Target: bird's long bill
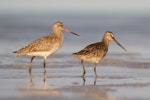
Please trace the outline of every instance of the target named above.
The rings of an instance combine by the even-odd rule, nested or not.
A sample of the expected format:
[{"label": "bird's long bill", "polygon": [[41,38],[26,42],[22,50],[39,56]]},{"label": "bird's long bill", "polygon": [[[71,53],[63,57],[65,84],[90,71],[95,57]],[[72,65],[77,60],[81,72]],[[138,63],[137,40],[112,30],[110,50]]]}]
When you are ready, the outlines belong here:
[{"label": "bird's long bill", "polygon": [[65,31],[69,33],[73,34],[77,36],[79,36],[79,35],[73,32],[66,28],[64,28],[64,32]]},{"label": "bird's long bill", "polygon": [[113,39],[120,47],[126,51],[128,50],[124,48],[113,36]]}]

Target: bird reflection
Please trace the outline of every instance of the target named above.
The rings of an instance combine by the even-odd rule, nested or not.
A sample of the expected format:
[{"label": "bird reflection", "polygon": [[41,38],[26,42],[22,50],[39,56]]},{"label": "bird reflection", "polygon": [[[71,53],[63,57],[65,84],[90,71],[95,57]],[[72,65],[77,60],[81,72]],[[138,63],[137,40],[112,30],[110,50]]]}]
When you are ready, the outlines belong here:
[{"label": "bird reflection", "polygon": [[[85,77],[81,77],[83,81],[83,86],[86,85],[86,78]],[[97,77],[95,77],[94,80],[93,85],[96,85]]]},{"label": "bird reflection", "polygon": [[43,96],[48,95],[55,96],[59,96],[61,95],[61,91],[57,90],[54,89],[58,88],[52,85],[47,84],[46,75],[46,73],[43,73],[42,78],[43,76],[43,81],[41,82],[40,80],[40,82],[35,79],[35,78],[39,77],[38,78],[40,77],[37,75],[32,75],[32,73],[30,73],[28,74],[29,82],[18,82],[17,85],[17,90],[21,92],[24,96],[31,96],[29,95],[34,96],[32,95],[37,96]]},{"label": "bird reflection", "polygon": [[32,79],[32,72],[29,72],[29,77],[31,84],[33,82]]},{"label": "bird reflection", "polygon": [[44,72],[43,77],[43,82],[46,83],[46,72]]},{"label": "bird reflection", "polygon": [[85,77],[81,77],[83,80],[83,85],[85,85],[86,81]]},{"label": "bird reflection", "polygon": [[[29,72],[29,78],[31,83],[33,83],[33,81],[32,78],[33,80],[32,72]],[[43,72],[43,83],[46,84],[46,72]]]},{"label": "bird reflection", "polygon": [[95,76],[94,85],[96,85],[97,80],[97,76],[96,78]]}]

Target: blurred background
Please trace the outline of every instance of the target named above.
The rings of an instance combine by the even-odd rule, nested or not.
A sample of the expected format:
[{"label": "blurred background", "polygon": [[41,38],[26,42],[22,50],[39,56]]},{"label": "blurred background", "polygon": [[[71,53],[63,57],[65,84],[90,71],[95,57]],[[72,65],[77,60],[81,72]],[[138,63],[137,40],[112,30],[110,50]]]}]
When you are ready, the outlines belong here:
[{"label": "blurred background", "polygon": [[[119,42],[127,49],[129,53],[141,53],[145,54],[150,53],[149,39],[150,35],[150,5],[149,7],[150,1],[148,0],[114,0],[110,1],[106,0],[64,0],[0,0],[0,46],[1,46],[0,50],[0,54],[5,54],[12,55],[12,52],[19,49],[32,41],[49,33],[51,33],[51,27],[54,22],[59,21],[63,22],[65,26],[74,32],[81,35],[77,37],[70,34],[64,32],[65,37],[64,44],[58,53],[70,53],[75,52],[83,48],[87,45],[96,42],[101,41],[102,38],[105,31],[112,31]],[[124,51],[118,46],[115,43],[111,42],[110,48],[109,52],[116,53],[124,53]]]}]

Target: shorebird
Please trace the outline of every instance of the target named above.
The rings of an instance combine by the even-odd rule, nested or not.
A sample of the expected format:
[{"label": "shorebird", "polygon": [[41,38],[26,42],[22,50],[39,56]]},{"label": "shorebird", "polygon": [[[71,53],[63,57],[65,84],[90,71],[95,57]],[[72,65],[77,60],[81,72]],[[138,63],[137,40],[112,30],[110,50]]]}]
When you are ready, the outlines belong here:
[{"label": "shorebird", "polygon": [[102,58],[104,58],[107,53],[109,45],[109,42],[112,40],[114,40],[120,47],[126,51],[127,51],[115,38],[112,32],[108,31],[106,31],[101,42],[94,43],[87,46],[85,48],[78,52],[72,54],[74,55],[74,56],[80,59],[81,59],[81,63],[83,67],[83,72],[82,76],[83,78],[86,73],[84,66],[84,61],[87,62],[95,63],[94,69],[95,75],[97,78],[96,67],[96,66]]},{"label": "shorebird", "polygon": [[64,38],[62,31],[63,30],[67,32],[71,33],[78,36],[79,35],[71,31],[65,27],[64,26],[62,22],[57,22],[53,24],[52,27],[52,34],[49,34],[36,40],[24,47],[17,51],[12,52],[14,53],[18,53],[15,55],[19,56],[23,55],[27,55],[32,56],[31,59],[30,63],[29,72],[31,72],[32,66],[32,64],[31,66],[33,60],[36,56],[40,56],[44,58],[43,64],[44,68],[44,72],[46,72],[46,58],[50,55],[57,51],[62,45]]}]

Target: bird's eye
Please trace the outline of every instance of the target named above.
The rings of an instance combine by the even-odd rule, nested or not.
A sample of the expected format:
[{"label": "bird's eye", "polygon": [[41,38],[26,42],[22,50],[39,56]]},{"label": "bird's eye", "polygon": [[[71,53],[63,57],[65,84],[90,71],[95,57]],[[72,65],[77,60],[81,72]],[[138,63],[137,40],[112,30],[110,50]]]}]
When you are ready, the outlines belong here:
[{"label": "bird's eye", "polygon": [[60,25],[60,27],[63,27],[63,25]]},{"label": "bird's eye", "polygon": [[114,35],[110,34],[111,37],[114,37],[112,36]]}]

